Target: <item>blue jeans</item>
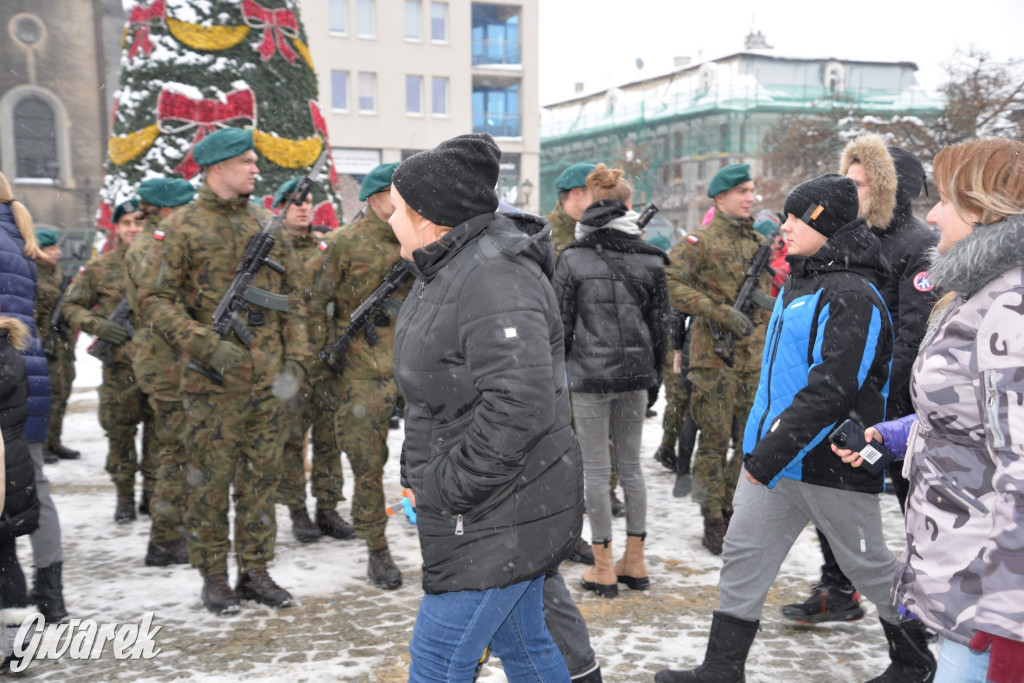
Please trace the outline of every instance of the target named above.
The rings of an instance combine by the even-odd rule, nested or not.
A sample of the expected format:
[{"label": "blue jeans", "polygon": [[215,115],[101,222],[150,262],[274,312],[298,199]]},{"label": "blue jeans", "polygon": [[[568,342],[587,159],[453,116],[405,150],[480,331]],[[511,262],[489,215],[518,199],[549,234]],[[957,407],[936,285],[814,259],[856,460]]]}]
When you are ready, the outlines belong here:
[{"label": "blue jeans", "polygon": [[949,640],[944,640],[940,649],[937,670],[932,683],[986,683],[990,652],[975,652],[965,645]]},{"label": "blue jeans", "polygon": [[544,575],[533,580],[522,582],[503,588],[478,591],[469,590],[424,596],[420,606],[410,647],[411,661],[409,683],[472,682],[477,664],[488,645],[501,661],[506,676],[511,682],[536,681],[547,683],[563,683],[570,680],[565,661],[553,641],[546,626],[542,603]]}]

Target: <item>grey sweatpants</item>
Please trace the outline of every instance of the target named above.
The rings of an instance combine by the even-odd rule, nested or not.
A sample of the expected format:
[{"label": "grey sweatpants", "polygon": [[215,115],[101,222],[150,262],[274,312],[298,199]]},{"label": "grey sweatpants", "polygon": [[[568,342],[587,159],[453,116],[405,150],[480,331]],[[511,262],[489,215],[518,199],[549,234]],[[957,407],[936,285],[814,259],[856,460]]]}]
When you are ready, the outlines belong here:
[{"label": "grey sweatpants", "polygon": [[897,562],[884,540],[878,495],[837,489],[782,479],[771,489],[753,484],[741,473],[733,501],[734,512],[723,546],[723,566],[720,576],[720,611],[745,620],[759,620],[769,590],[785,558],[796,539],[810,520],[825,534],[842,569],[861,593],[875,604],[881,619],[891,623],[900,622],[889,593]]},{"label": "grey sweatpants", "polygon": [[37,494],[40,504],[39,524],[37,529],[29,535],[33,553],[33,564],[36,569],[40,569],[48,567],[54,563],[62,561],[61,540],[61,531],[56,509],[50,493],[50,483],[43,472],[43,464],[42,443],[29,443],[29,449],[33,464]]},{"label": "grey sweatpants", "polygon": [[647,390],[602,394],[576,392],[571,393],[574,424],[582,455],[584,473],[586,508],[591,528],[591,541],[596,544],[612,540],[612,518],[609,485],[612,469],[609,435],[611,436],[618,478],[625,495],[627,533],[638,536],[646,532],[646,491],[640,459],[641,438],[647,399]]},{"label": "grey sweatpants", "polygon": [[591,646],[588,628],[578,608],[575,604],[557,568],[546,574],[543,593],[543,605],[547,627],[555,643],[565,660],[571,677],[576,677],[592,671],[597,666],[594,652]]}]

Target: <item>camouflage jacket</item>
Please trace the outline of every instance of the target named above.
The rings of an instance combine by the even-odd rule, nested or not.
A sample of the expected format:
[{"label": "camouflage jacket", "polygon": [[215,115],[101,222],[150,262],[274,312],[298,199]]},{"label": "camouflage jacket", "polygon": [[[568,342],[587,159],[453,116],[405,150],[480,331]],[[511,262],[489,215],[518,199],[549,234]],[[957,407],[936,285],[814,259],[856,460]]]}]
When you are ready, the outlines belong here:
[{"label": "camouflage jacket", "polygon": [[[127,247],[119,243],[115,249],[96,256],[80,268],[77,275],[67,291],[63,305],[65,317],[72,328],[95,336],[102,323],[108,319],[125,295],[127,284],[124,267],[124,261]],[[133,339],[113,348],[112,357],[114,363],[130,364],[134,353]],[[128,319],[138,329],[138,321],[133,312]]]},{"label": "camouflage jacket", "polygon": [[575,229],[577,221],[569,216],[565,211],[560,201],[546,218],[552,229],[552,242],[556,259],[564,248],[570,243],[575,240]]},{"label": "camouflage jacket", "polygon": [[[137,283],[140,312],[145,323],[182,351],[185,366],[193,358],[202,363],[207,361],[221,340],[211,327],[213,313],[234,278],[236,269],[250,240],[261,230],[256,215],[265,223],[273,218],[266,210],[251,205],[246,197],[223,200],[204,184],[200,189],[196,200],[165,219],[159,226],[164,235],[161,246],[150,251],[154,264],[144,268]],[[248,304],[249,311],[241,309],[238,315],[251,321],[249,331],[255,336],[248,348],[230,332],[223,338],[243,348],[245,355],[241,368],[227,376],[223,387],[217,385],[198,372],[184,370],[180,389],[189,392],[242,392],[268,388],[286,360],[294,360],[306,366],[310,358],[306,326],[306,298],[302,290],[306,280],[300,263],[289,243],[279,236],[268,256],[286,269],[283,275],[267,267],[260,269],[253,282],[253,286],[274,294],[287,296],[287,311],[279,311]]]},{"label": "camouflage jacket", "polygon": [[[149,325],[138,325],[133,339],[135,350],[133,361],[133,369],[140,386],[145,392],[162,400],[180,400],[181,362],[181,352]],[[145,269],[152,267],[159,257],[152,256],[153,251],[162,253],[162,240],[155,238],[154,233],[160,221],[159,216],[149,216],[146,226],[128,249],[124,259],[127,281],[126,294],[137,317],[139,313],[137,286],[144,278]]]},{"label": "camouflage jacket", "polygon": [[[345,329],[352,313],[381,283],[387,273],[400,258],[400,246],[389,224],[376,216],[371,208],[363,217],[338,231],[329,242],[324,241],[321,246],[324,250],[322,256],[314,257],[321,264],[314,274],[313,305],[315,310],[324,311],[329,321],[322,347],[334,342]],[[395,324],[401,301],[395,301],[385,323],[376,327],[382,343],[371,346],[363,334],[356,335],[346,356],[344,377],[352,379],[373,379],[393,376],[393,352]],[[413,285],[411,277],[393,296],[403,301]]]},{"label": "camouflage jacket", "polygon": [[936,287],[959,292],[957,298],[926,334],[913,369],[911,393],[919,420],[910,431],[903,473],[911,482],[906,512],[907,545],[897,572],[896,594],[906,608],[945,637],[966,645],[976,629],[1018,641],[1024,640],[1024,602],[1020,599],[1024,576],[1024,414],[1020,399],[1024,392],[1024,241],[1024,217],[1016,216],[999,225],[976,229],[934,262],[929,274]]},{"label": "camouflage jacket", "polygon": [[[690,329],[690,368],[728,369],[726,363],[713,352],[715,344],[711,327],[714,323],[706,316],[720,304],[732,305],[742,285],[746,271],[764,238],[753,230],[751,220],[730,218],[717,211],[714,219],[706,226],[691,233],[670,251],[672,264],[666,268],[670,299],[674,308],[692,317]],[[752,318],[754,334],[735,339],[735,371],[755,372],[759,369],[770,311],[756,307]],[[766,294],[770,293],[770,274],[766,271],[761,275],[760,288]]]},{"label": "camouflage jacket", "polygon": [[[34,311],[34,315],[38,337],[45,349],[52,333],[50,319],[60,296],[60,286],[63,280],[63,274],[59,267],[37,260],[38,286]],[[58,339],[58,342],[70,346],[69,342]]]}]

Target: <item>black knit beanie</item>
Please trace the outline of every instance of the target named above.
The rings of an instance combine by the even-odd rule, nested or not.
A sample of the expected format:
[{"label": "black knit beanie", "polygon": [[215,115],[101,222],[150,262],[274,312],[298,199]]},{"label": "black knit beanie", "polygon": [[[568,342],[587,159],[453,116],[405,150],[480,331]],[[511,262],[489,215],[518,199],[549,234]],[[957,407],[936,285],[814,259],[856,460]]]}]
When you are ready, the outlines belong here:
[{"label": "black knit beanie", "polygon": [[909,206],[920,194],[925,182],[926,175],[922,163],[914,154],[902,148],[891,146],[887,149],[896,169],[897,179],[896,201],[898,206]]},{"label": "black knit beanie", "polygon": [[841,227],[855,220],[858,214],[859,202],[856,186],[852,179],[838,174],[825,174],[800,184],[787,197],[784,207],[785,214],[793,214],[828,239],[835,234]]},{"label": "black knit beanie", "polygon": [[394,173],[392,184],[409,206],[426,219],[440,226],[455,227],[479,215],[494,212],[499,205],[496,189],[499,173],[500,149],[489,134],[467,134],[444,141],[432,149],[415,154],[402,162]]}]

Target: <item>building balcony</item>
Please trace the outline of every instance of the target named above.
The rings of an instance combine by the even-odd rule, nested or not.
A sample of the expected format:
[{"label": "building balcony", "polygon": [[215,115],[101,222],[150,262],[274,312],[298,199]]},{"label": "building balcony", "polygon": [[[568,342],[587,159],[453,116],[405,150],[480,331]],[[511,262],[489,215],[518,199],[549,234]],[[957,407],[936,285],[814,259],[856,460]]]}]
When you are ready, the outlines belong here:
[{"label": "building balcony", "polygon": [[521,117],[517,114],[505,114],[475,111],[473,117],[473,132],[478,134],[487,133],[495,137],[521,137]]}]

